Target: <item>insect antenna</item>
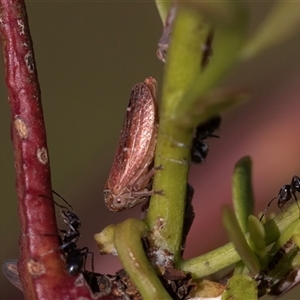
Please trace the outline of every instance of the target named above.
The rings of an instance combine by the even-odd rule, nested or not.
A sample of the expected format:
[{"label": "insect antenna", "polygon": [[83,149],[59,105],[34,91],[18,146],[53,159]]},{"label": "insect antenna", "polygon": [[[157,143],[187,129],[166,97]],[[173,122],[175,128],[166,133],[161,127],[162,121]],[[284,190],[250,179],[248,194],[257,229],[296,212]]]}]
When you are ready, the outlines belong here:
[{"label": "insect antenna", "polygon": [[278,198],[278,196],[275,197],[270,201],[265,209],[262,214],[260,218],[260,223],[268,210],[271,204],[274,200]]},{"label": "insect antenna", "polygon": [[[52,191],[53,195],[54,194],[64,201],[70,209],[72,212],[73,210],[73,208],[71,204],[64,198],[59,194],[53,190]],[[68,208],[61,205],[57,203],[53,200],[54,202],[58,207],[68,209]]]}]

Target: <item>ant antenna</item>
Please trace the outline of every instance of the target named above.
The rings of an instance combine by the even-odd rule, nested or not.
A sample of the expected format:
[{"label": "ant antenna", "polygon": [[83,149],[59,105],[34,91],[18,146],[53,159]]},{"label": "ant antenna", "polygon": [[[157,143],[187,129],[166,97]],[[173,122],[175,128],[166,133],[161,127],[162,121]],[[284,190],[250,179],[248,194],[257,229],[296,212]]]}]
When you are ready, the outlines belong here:
[{"label": "ant antenna", "polygon": [[[73,208],[71,204],[64,198],[59,194],[53,190],[52,191],[53,195],[54,194],[64,201],[69,207],[72,212],[73,210]],[[60,205],[53,200],[54,202],[58,207],[68,209],[65,207]]]},{"label": "ant antenna", "polygon": [[262,214],[259,220],[261,222],[263,218],[268,210],[270,206],[273,201],[274,200],[278,198],[278,196],[275,197],[270,201],[265,209]]}]

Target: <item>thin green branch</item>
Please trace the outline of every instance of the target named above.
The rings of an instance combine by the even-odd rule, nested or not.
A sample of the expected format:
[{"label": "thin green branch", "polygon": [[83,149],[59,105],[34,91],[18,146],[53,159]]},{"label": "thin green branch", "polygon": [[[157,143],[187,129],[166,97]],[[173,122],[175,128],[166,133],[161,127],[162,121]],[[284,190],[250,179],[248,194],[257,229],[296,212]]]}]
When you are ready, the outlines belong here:
[{"label": "thin green branch", "polygon": [[[162,166],[162,170],[158,171],[154,179],[154,190],[163,192],[163,194],[157,194],[152,197],[146,221],[147,221],[153,233],[152,238],[155,245],[172,253],[176,264],[180,256],[181,249],[184,203],[190,156],[190,147],[193,130],[200,120],[204,121],[210,117],[212,112],[216,114],[222,109],[237,102],[235,92],[223,92],[216,102],[209,103],[212,97],[207,97],[209,92],[220,80],[224,73],[228,71],[237,58],[237,54],[243,41],[245,29],[245,20],[244,5],[235,3],[211,4],[207,3],[197,4],[189,4],[181,2],[178,5],[177,15],[173,27],[171,43],[168,50],[161,104],[160,125],[157,142],[155,162],[155,166]],[[214,57],[206,69],[202,73],[202,55],[201,46],[205,44],[208,34],[213,26],[206,20],[211,20],[215,27],[216,41]],[[185,121],[193,114],[192,121],[186,126]],[[204,110],[200,103],[204,103]]]},{"label": "thin green branch", "polygon": [[[213,45],[214,53],[207,68],[197,76],[191,84],[190,88],[184,96],[184,101],[179,102],[173,117],[174,122],[180,126],[184,126],[189,128],[197,126],[198,123],[205,120],[204,115],[198,114],[198,116],[194,116],[193,120],[186,124],[186,117],[192,114],[199,105],[206,106],[205,100],[213,88],[217,86],[228,72],[233,68],[238,60],[240,50],[244,42],[246,35],[247,23],[248,17],[246,11],[245,3],[241,2],[197,2],[194,6],[203,12],[205,19],[210,21],[215,33]],[[219,107],[219,112],[225,107],[220,100]],[[214,102],[211,105],[216,106]],[[204,100],[204,104],[200,103]]]},{"label": "thin green branch", "polygon": [[163,192],[163,194],[154,195],[151,200],[149,210],[146,219],[152,232],[152,238],[153,242],[156,246],[173,254],[175,263],[176,263],[180,255],[182,238],[182,231],[185,205],[186,185],[189,166],[190,152],[189,146],[192,138],[192,130],[180,130],[171,120],[173,114],[179,102],[186,101],[183,97],[198,74],[200,72],[202,55],[201,46],[205,42],[207,31],[207,26],[203,27],[203,21],[200,16],[196,11],[183,8],[178,10],[173,32],[172,35],[172,41],[167,55],[167,59],[162,97],[160,117],[160,125],[157,142],[155,162],[156,167],[162,165],[162,170],[157,171],[154,181],[154,190]]},{"label": "thin green branch", "polygon": [[164,288],[152,266],[145,255],[142,243],[142,238],[148,229],[146,224],[142,221],[134,219],[127,219],[127,220],[115,226],[114,243],[119,257],[125,270],[135,284],[144,299],[151,299],[155,300],[166,299],[166,300],[171,299],[169,295]]},{"label": "thin green branch", "polygon": [[[195,277],[200,278],[210,275],[241,260],[232,243],[229,243],[221,247],[198,257],[193,258],[182,262],[178,265],[183,271],[187,272],[191,272]],[[265,240],[267,245],[274,243],[287,228],[294,228],[298,223],[299,215],[299,211],[298,207],[295,203],[287,210],[283,212],[273,219],[264,224],[266,235]],[[246,239],[249,243],[249,235],[247,234]],[[296,225],[291,225],[291,224],[296,221]]]}]

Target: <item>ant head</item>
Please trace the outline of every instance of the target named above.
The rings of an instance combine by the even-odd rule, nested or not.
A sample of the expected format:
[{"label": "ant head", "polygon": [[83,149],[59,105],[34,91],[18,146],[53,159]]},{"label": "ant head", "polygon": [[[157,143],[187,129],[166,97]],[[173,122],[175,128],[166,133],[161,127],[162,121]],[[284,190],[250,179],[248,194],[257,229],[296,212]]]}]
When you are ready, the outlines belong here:
[{"label": "ant head", "polygon": [[300,178],[297,176],[293,176],[292,183],[291,181],[291,186],[294,191],[300,192]]},{"label": "ant head", "polygon": [[62,218],[64,223],[68,226],[70,227],[74,230],[78,230],[81,226],[81,222],[77,214],[72,211],[66,210],[60,210],[60,214]]},{"label": "ant head", "polygon": [[283,186],[282,187],[279,192],[277,196],[278,202],[277,206],[281,209],[285,204],[285,203],[291,199],[291,185],[287,184]]}]

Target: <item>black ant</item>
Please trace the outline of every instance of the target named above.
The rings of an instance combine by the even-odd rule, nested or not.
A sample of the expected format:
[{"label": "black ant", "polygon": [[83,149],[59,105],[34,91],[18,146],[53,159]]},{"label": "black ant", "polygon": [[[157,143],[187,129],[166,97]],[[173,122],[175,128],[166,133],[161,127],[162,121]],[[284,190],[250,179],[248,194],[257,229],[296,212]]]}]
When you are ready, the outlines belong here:
[{"label": "black ant", "polygon": [[[66,255],[66,264],[67,270],[70,275],[75,276],[81,272],[85,279],[88,283],[91,289],[94,293],[99,292],[99,287],[97,283],[97,276],[99,277],[101,274],[94,273],[94,256],[93,252],[89,252],[88,247],[78,248],[77,246],[77,242],[80,236],[79,229],[81,225],[81,222],[77,214],[73,212],[73,207],[60,195],[54,191],[51,191],[56,195],[64,201],[68,207],[63,206],[59,204],[53,200],[54,203],[60,208],[59,213],[62,218],[63,222],[69,227],[69,230],[58,230],[64,235],[60,237],[61,241],[61,245],[60,249],[64,251]],[[4,274],[9,280],[13,284],[22,291],[23,291],[22,285],[20,281],[18,272],[17,267],[17,260],[16,259],[12,260],[6,260],[2,266],[2,270]],[[86,271],[85,268],[85,263],[87,255],[91,255],[92,265],[92,272]],[[41,197],[49,198],[43,195],[42,194]]]},{"label": "black ant", "polygon": [[77,243],[80,236],[79,229],[81,225],[81,222],[77,214],[73,212],[73,207],[60,195],[54,191],[51,191],[66,203],[68,207],[60,205],[54,201],[54,202],[60,209],[59,213],[62,218],[63,222],[69,227],[69,230],[59,230],[63,235],[61,238],[61,248],[66,254],[66,264],[69,274],[74,275],[78,275],[82,270],[86,271],[85,268],[85,263],[87,255],[91,255],[92,263],[92,271],[94,274],[94,257],[93,253],[89,251],[88,247],[78,248]]},{"label": "black ant", "polygon": [[278,199],[277,204],[278,208],[282,209],[287,202],[292,198],[294,199],[300,211],[300,206],[299,208],[298,200],[296,196],[296,192],[300,192],[300,179],[299,177],[295,175],[292,179],[291,184],[285,184],[280,190],[277,196],[271,200],[268,204],[261,217],[260,218],[260,222],[264,216],[269,208],[274,199]]},{"label": "black ant", "polygon": [[208,153],[209,148],[207,144],[203,141],[209,137],[213,137],[218,138],[220,137],[212,133],[218,128],[219,128],[221,121],[221,116],[217,116],[210,119],[206,122],[203,124],[199,125],[196,129],[195,137],[193,138],[191,150],[191,161],[194,163],[199,163],[203,164]]}]

